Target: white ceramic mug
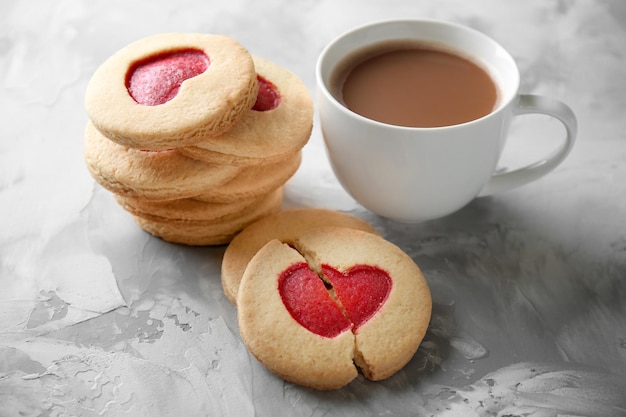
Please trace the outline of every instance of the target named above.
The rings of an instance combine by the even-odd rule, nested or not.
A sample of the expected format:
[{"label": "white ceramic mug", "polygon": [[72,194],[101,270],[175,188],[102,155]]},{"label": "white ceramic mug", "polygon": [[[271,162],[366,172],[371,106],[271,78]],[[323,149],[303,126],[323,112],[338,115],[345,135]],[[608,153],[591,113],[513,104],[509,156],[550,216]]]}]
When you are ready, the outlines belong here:
[{"label": "white ceramic mug", "polygon": [[[370,210],[384,217],[405,222],[418,222],[441,217],[457,211],[478,196],[484,196],[515,187],[537,179],[557,167],[566,157],[574,145],[577,129],[576,117],[570,108],[560,101],[541,96],[519,94],[520,75],[515,61],[503,47],[481,32],[453,23],[431,20],[395,20],[374,23],[347,32],[330,43],[322,52],[318,60],[316,71],[320,123],[330,164],[340,183],[353,198]],[[443,127],[427,128],[402,127],[378,122],[361,116],[345,107],[331,92],[330,83],[335,67],[348,55],[362,48],[376,43],[396,39],[413,39],[446,45],[472,57],[486,68],[499,89],[498,101],[493,111],[484,117],[465,123]],[[516,170],[494,173],[505,144],[510,124],[514,116],[531,113],[547,114],[561,121],[566,131],[564,143],[558,150],[533,164]]]}]

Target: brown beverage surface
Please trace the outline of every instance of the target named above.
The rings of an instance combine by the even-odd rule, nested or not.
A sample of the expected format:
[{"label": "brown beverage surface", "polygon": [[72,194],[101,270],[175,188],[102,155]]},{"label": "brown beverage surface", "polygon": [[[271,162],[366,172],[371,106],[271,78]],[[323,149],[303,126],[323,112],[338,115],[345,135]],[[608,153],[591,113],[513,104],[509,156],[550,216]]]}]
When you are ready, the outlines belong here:
[{"label": "brown beverage surface", "polygon": [[342,78],[341,95],[344,104],[351,110],[365,117],[388,124],[412,127],[438,127],[458,124],[477,119],[490,113],[494,108],[497,98],[497,89],[493,81],[486,71],[474,62],[455,53],[421,44],[404,44],[380,46],[377,52],[371,49],[350,59],[353,65],[345,64]]}]

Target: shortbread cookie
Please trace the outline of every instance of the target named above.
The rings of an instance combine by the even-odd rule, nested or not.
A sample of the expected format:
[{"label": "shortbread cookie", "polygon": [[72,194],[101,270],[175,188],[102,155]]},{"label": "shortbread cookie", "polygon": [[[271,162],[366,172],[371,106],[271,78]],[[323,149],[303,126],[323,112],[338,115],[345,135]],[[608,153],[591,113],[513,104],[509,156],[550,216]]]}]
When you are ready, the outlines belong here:
[{"label": "shortbread cookie", "polygon": [[[241,337],[250,352],[273,373],[286,380],[316,389],[329,389],[340,388],[354,379],[359,374],[353,363],[354,351],[354,336],[349,330],[349,325],[338,334],[331,338],[322,337],[312,333],[293,319],[282,301],[278,288],[281,276],[290,268],[306,266],[304,258],[288,246],[273,239],[257,253],[246,272],[246,286],[242,285],[238,300],[241,306],[238,310],[238,318]],[[320,308],[322,314],[343,317],[341,311],[328,295],[320,279],[318,286],[313,279],[306,288],[318,296],[316,301]],[[268,337],[273,338],[274,343],[268,343]]]},{"label": "shortbread cookie", "polygon": [[339,226],[362,230],[371,233],[378,234],[376,230],[365,221],[345,213],[326,209],[312,208],[300,208],[282,211],[264,218],[245,228],[230,244],[225,252],[222,263],[221,277],[224,293],[231,302],[236,303],[237,292],[244,271],[248,263],[258,250],[271,240],[277,239],[287,243],[310,230],[325,226]]},{"label": "shortbread cookie", "polygon": [[191,197],[227,182],[237,175],[239,168],[225,165],[212,165],[183,156],[175,150],[161,151],[141,151],[123,146],[109,140],[100,133],[92,124],[88,123],[85,132],[85,157],[88,169],[96,181],[111,192],[124,196],[152,200],[168,200]]},{"label": "shortbread cookie", "polygon": [[155,216],[168,219],[200,221],[218,220],[240,215],[248,211],[250,211],[264,199],[268,193],[264,196],[240,200],[229,203],[209,203],[190,198],[164,201],[152,201],[139,198],[116,195],[115,197],[118,203],[127,211],[135,215],[142,216]]},{"label": "shortbread cookie", "polygon": [[289,381],[314,389],[335,389],[345,386],[357,376],[357,368],[370,380],[385,379],[397,372],[414,356],[426,332],[430,320],[432,304],[429,288],[419,268],[412,259],[397,246],[374,234],[347,228],[320,228],[300,236],[289,244],[272,240],[256,253],[246,268],[237,297],[239,327],[242,339],[251,353],[272,372]]},{"label": "shortbread cookie", "polygon": [[161,150],[196,144],[208,137],[220,135],[229,128],[254,105],[257,95],[258,85],[253,61],[248,51],[233,39],[221,35],[182,33],[168,33],[151,36],[131,43],[114,54],[95,71],[88,85],[85,98],[86,110],[95,127],[110,139],[122,145],[143,150]]},{"label": "shortbread cookie", "polygon": [[254,165],[274,162],[298,151],[306,144],[311,134],[313,118],[313,104],[309,91],[299,78],[285,69],[263,58],[253,56],[258,78],[259,90],[257,101],[238,123],[220,137],[210,137],[195,145],[181,149],[185,155],[205,161],[235,165]]},{"label": "shortbread cookie", "polygon": [[[328,228],[317,230],[297,238],[294,244],[307,260],[310,267],[333,287],[334,293],[352,323],[356,338],[355,359],[356,364],[368,379],[375,380],[385,379],[399,370],[413,357],[426,332],[431,317],[432,303],[429,287],[420,269],[410,257],[397,246],[381,237],[355,230],[340,228]],[[381,303],[376,307],[371,303],[372,299],[380,299]],[[369,279],[369,284],[357,282],[360,279]],[[385,302],[383,294],[387,284],[388,291]]]},{"label": "shortbread cookie", "polygon": [[267,165],[258,165],[240,168],[240,172],[231,180],[217,187],[214,187],[193,198],[201,201],[215,203],[227,203],[245,199],[251,199],[266,194],[283,185],[294,175],[300,165],[302,156],[300,150],[284,159]]},{"label": "shortbread cookie", "polygon": [[221,218],[210,220],[188,220],[172,219],[151,215],[132,215],[136,222],[140,227],[149,233],[170,242],[194,246],[221,245],[229,243],[243,228],[263,217],[271,214],[279,210],[282,203],[283,191],[282,187],[274,191],[254,205],[248,210]]}]

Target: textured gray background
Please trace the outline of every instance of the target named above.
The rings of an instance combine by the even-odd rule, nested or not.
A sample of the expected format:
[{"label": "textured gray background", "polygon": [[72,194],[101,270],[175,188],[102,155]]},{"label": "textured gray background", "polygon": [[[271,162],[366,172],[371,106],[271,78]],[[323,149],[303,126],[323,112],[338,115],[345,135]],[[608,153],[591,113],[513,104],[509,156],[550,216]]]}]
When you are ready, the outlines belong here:
[{"label": "textured gray background", "polygon": [[[626,416],[626,91],[626,3],[620,0],[430,1],[241,0],[205,1],[2,1],[0,11],[0,416],[84,416],[323,415],[443,415]],[[319,206],[349,212],[369,221],[416,260],[430,283],[435,305],[431,327],[417,355],[399,374],[375,384],[360,378],[341,391],[314,392],[276,379],[249,355],[239,339],[235,310],[220,290],[219,269],[224,248],[191,248],[169,244],[144,234],[89,175],[83,161],[82,131],[87,120],[82,106],[85,86],[96,67],[116,50],[141,37],[166,31],[194,31],[227,34],[237,39],[253,53],[272,60],[297,74],[315,94],[314,65],[323,46],[346,29],[378,19],[424,17],[453,20],[483,31],[510,49],[522,72],[522,92],[549,95],[569,103],[580,119],[579,141],[567,161],[549,176],[519,189],[475,201],[448,218],[417,225],[395,223],[376,217],[359,206],[340,188],[327,163],[317,120],[300,169],[287,186],[285,206]],[[519,166],[559,145],[560,125],[540,117],[526,117],[515,122],[501,166]]]}]

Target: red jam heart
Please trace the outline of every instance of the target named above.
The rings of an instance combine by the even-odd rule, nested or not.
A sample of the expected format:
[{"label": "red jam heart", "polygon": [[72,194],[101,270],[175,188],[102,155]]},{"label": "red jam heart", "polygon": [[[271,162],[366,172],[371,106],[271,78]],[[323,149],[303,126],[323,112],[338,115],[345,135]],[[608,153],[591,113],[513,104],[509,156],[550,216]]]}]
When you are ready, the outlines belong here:
[{"label": "red jam heart", "polygon": [[279,293],[285,306],[293,318],[304,327],[314,333],[324,337],[332,338],[353,327],[339,307],[331,298],[323,282],[309,267],[307,263],[301,262],[293,265],[281,273],[278,284]]},{"label": "red jam heart", "polygon": [[340,301],[347,315],[355,326],[355,332],[378,312],[386,300],[390,292],[392,283],[391,279],[387,272],[377,267],[368,265],[355,265],[343,273],[335,269],[328,265],[322,265],[322,272],[332,284],[336,295]]},{"label": "red jam heart", "polygon": [[252,109],[256,111],[268,111],[273,109],[277,107],[280,103],[280,96],[275,86],[271,82],[260,76],[257,76],[258,86],[258,91],[257,98],[255,104]]},{"label": "red jam heart", "polygon": [[132,98],[139,104],[153,106],[166,103],[176,96],[183,82],[205,72],[210,64],[210,60],[204,52],[194,49],[185,49],[153,56],[138,62],[129,70],[126,81],[126,86]]},{"label": "red jam heart", "polygon": [[356,265],[343,273],[327,265],[322,265],[322,272],[330,282],[341,305],[345,311],[345,315],[337,303],[331,297],[321,278],[308,268],[308,264],[303,262],[291,266],[280,275],[278,284],[279,292],[285,306],[293,318],[304,327],[314,333],[324,337],[332,338],[353,327],[355,332],[378,312],[386,300],[391,289],[392,281],[386,272],[374,266],[364,265]]}]

